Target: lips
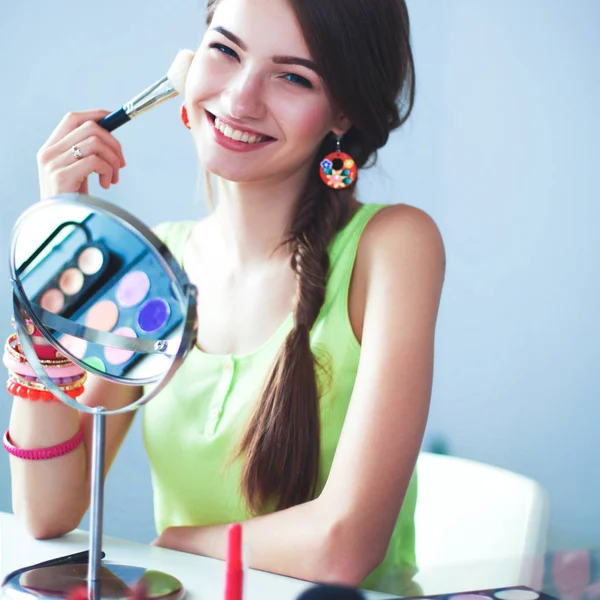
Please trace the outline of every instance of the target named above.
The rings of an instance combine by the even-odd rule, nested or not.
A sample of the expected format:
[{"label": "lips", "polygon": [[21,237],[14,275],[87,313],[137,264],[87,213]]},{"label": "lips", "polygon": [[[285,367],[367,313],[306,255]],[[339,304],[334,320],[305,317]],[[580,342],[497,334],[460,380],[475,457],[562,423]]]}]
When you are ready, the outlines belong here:
[{"label": "lips", "polygon": [[275,141],[275,138],[253,129],[248,128],[238,125],[227,119],[220,118],[206,110],[207,117],[217,132],[226,139],[243,144],[252,145]]}]

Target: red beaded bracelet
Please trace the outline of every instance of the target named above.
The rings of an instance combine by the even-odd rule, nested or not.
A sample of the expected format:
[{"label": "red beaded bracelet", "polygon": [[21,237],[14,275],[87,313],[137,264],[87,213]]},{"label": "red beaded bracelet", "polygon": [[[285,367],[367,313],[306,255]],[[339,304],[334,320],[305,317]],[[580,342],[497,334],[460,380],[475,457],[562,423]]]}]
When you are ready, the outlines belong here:
[{"label": "red beaded bracelet", "polygon": [[[58,399],[50,392],[46,390],[44,391],[21,385],[13,380],[9,379],[6,385],[6,389],[8,393],[14,396],[33,401],[40,400],[43,402],[49,402],[58,401]],[[70,398],[74,399],[81,395],[86,388],[82,385],[79,387],[67,390],[63,390]]]},{"label": "red beaded bracelet", "polygon": [[16,447],[10,439],[9,430],[6,430],[3,439],[4,448],[12,455],[18,458],[26,460],[47,460],[65,455],[76,449],[83,441],[83,431],[81,428],[74,437],[67,441],[49,448],[35,449],[24,449]]}]

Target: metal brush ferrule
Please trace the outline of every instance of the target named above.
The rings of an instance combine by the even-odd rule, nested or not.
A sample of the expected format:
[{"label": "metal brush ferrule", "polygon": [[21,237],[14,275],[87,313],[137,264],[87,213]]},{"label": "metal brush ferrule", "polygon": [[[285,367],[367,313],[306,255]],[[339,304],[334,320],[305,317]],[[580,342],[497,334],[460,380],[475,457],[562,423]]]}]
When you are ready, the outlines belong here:
[{"label": "metal brush ferrule", "polygon": [[178,93],[169,79],[165,76],[124,105],[123,108],[129,117],[133,118],[149,110],[163,102],[178,95]]}]

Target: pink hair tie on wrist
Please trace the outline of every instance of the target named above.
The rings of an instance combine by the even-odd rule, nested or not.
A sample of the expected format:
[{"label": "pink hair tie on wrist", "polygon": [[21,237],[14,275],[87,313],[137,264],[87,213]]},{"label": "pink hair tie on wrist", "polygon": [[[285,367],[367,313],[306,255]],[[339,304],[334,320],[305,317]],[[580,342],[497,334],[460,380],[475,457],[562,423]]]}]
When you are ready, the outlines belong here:
[{"label": "pink hair tie on wrist", "polygon": [[10,438],[9,430],[6,430],[3,439],[3,445],[7,452],[13,456],[25,460],[47,460],[65,455],[75,450],[83,441],[83,431],[81,428],[76,435],[68,441],[49,448],[35,449],[24,449],[14,446]]}]

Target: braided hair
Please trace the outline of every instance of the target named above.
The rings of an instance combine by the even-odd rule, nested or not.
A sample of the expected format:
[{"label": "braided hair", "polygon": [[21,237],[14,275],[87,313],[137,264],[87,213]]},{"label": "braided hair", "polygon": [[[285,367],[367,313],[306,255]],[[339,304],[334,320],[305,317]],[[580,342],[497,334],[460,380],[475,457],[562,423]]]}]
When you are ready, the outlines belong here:
[{"label": "braided hair", "polygon": [[[270,505],[279,511],[314,498],[318,484],[320,447],[319,394],[316,374],[320,367],[310,347],[310,332],[324,303],[330,264],[328,249],[335,235],[347,224],[357,203],[354,186],[341,190],[331,190],[320,181],[319,162],[335,148],[335,138],[331,134],[322,141],[290,227],[287,242],[297,283],[294,311],[294,325],[276,357],[256,408],[239,446],[239,456],[243,457],[242,491],[250,509],[257,514]],[[353,157],[359,169],[375,163],[377,150],[387,142],[390,132],[404,124],[412,109],[415,92],[414,63],[410,43],[408,11],[404,0],[288,0],[301,27],[312,58],[318,66],[332,103],[352,124],[343,141],[345,151]],[[211,22],[219,0],[208,0],[207,24]]]}]

